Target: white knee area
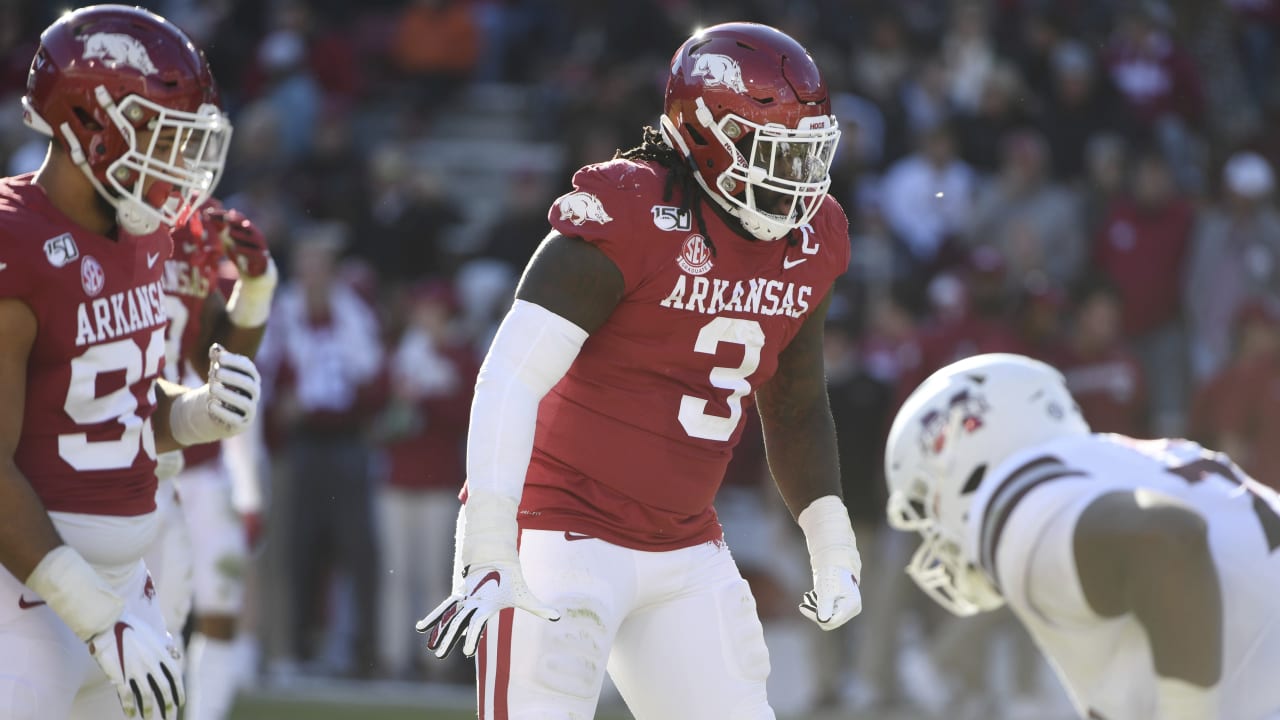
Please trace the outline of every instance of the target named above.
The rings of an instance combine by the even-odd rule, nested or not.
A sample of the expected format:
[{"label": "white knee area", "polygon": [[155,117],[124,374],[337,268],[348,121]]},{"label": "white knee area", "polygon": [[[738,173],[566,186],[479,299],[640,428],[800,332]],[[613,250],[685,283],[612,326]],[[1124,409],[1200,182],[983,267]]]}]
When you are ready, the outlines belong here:
[{"label": "white knee area", "polygon": [[552,623],[538,621],[542,628],[542,652],[537,661],[535,680],[550,691],[580,699],[595,697],[599,691],[607,665],[608,654],[606,628],[603,619],[604,609],[595,598],[569,595],[556,598],[557,605],[565,609],[559,621]]},{"label": "white knee area", "polygon": [[34,687],[27,681],[21,677],[10,675],[0,675],[0,716],[13,720],[43,720],[45,714],[40,712],[37,693]]},{"label": "white knee area", "polygon": [[[771,669],[769,656],[755,602],[746,581],[740,579],[724,586],[717,592],[716,599],[720,609],[719,615],[722,634],[728,650],[727,656],[734,664],[734,668],[743,679],[764,684]],[[766,717],[763,715],[744,715],[743,718]],[[768,712],[768,717],[774,717],[766,704],[763,709]]]}]

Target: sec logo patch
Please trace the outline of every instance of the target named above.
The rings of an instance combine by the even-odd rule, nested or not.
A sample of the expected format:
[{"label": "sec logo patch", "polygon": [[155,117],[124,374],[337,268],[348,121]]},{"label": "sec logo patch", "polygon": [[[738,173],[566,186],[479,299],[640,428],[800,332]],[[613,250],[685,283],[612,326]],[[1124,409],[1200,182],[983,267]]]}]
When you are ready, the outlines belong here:
[{"label": "sec logo patch", "polygon": [[101,293],[105,285],[105,271],[98,261],[93,256],[85,255],[81,261],[81,276],[82,286],[87,295],[94,297]]},{"label": "sec logo patch", "polygon": [[689,236],[683,245],[677,260],[678,265],[686,272],[693,275],[703,275],[712,268],[712,254],[702,235],[694,234]]}]

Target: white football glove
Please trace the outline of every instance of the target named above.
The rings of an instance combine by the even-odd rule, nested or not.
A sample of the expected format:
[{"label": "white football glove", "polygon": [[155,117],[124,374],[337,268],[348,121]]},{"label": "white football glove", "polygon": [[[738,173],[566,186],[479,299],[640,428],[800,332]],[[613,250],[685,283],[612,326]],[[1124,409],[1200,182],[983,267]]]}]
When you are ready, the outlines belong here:
[{"label": "white football glove", "polygon": [[[487,622],[505,608],[516,607],[549,621],[557,621],[561,615],[556,609],[541,602],[531,591],[524,580],[515,546],[515,500],[471,493],[457,520],[452,594],[414,625],[417,631],[426,635],[427,648],[443,660],[461,641],[464,656],[473,657]],[[499,559],[478,560],[477,556]]]},{"label": "white football glove", "polygon": [[255,418],[261,394],[261,382],[258,370],[250,358],[227,351],[221,345],[213,344],[209,350],[210,366],[207,384],[191,390],[175,399],[170,412],[170,425],[173,437],[181,445],[188,446],[223,440],[246,430]]},{"label": "white football glove", "polygon": [[491,564],[470,566],[465,572],[464,593],[454,593],[415,625],[417,631],[426,634],[427,647],[439,658],[445,658],[462,640],[462,652],[467,657],[474,656],[486,623],[503,609],[512,607],[521,609],[549,621],[559,620],[559,612],[538,600],[528,588],[518,563],[500,562]]},{"label": "white football glove", "polygon": [[844,624],[861,612],[862,604],[859,584],[861,562],[847,509],[840,499],[832,494],[813,501],[798,517],[798,522],[804,531],[809,552],[815,588],[805,594],[799,607],[800,612],[824,630],[832,630]]},{"label": "white football glove", "polygon": [[115,687],[125,714],[133,718],[141,710],[142,717],[148,720],[155,717],[174,719],[186,698],[181,673],[181,653],[166,632],[162,635],[124,610],[125,603],[116,591],[70,546],[61,545],[48,552],[26,580],[25,585],[39,595],[79,638],[87,643],[89,651]]},{"label": "white football glove", "polygon": [[168,632],[162,636],[126,611],[112,626],[91,638],[88,645],[89,651],[115,687],[125,715],[131,718],[139,714],[146,720],[157,718],[176,720],[178,708],[185,703],[185,691],[182,676],[181,663],[182,655]]}]

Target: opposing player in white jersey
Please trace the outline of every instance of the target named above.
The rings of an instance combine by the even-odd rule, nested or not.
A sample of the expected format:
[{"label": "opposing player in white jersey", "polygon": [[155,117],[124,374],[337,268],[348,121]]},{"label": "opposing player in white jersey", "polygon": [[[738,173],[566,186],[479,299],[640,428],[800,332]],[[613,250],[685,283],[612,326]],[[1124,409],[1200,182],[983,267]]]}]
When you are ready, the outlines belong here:
[{"label": "opposing player in white jersey", "polygon": [[1017,355],[989,354],[957,362],[933,374],[906,401],[892,425],[886,456],[890,521],[896,528],[918,531],[925,539],[906,571],[937,603],[961,616],[1009,605],[1055,668],[1081,717],[1111,720],[1256,720],[1280,718],[1280,612],[1280,497],[1244,474],[1228,457],[1184,440],[1135,440],[1119,435],[1091,434],[1060,374],[1048,365]]},{"label": "opposing player in white jersey", "polygon": [[[248,561],[249,540],[245,524],[232,499],[233,480],[256,485],[246,494],[258,496],[253,463],[239,463],[242,472],[232,474],[234,463],[223,463],[222,443],[211,443],[159,455],[156,503],[162,529],[145,556],[154,579],[165,623],[175,634],[184,627],[194,608],[195,620],[186,672],[189,699],[183,715],[188,720],[220,720],[228,716],[237,686],[233,645],[244,594],[243,577]],[[263,334],[277,280],[277,272],[262,234],[243,214],[212,201],[201,212],[173,231],[174,251],[165,264],[163,301],[167,316],[165,379],[197,385],[208,373],[207,347],[217,342],[230,351],[254,358]],[[228,296],[220,286],[219,268],[227,258],[233,259],[238,277]]]},{"label": "opposing player in white jersey", "polygon": [[0,492],[0,716],[9,720],[106,719],[134,716],[174,718],[184,696],[178,652],[165,630],[141,553],[158,529],[154,500],[156,453],[231,436],[247,427],[256,413],[260,380],[250,359],[211,347],[209,382],[193,390],[163,380],[165,311],[161,303],[163,260],[173,248],[169,228],[183,221],[216,188],[230,130],[205,59],[184,34],[161,17],[137,8],[106,4],[66,13],[42,34],[23,100],[25,124],[51,138],[48,154],[37,173],[0,180]]}]

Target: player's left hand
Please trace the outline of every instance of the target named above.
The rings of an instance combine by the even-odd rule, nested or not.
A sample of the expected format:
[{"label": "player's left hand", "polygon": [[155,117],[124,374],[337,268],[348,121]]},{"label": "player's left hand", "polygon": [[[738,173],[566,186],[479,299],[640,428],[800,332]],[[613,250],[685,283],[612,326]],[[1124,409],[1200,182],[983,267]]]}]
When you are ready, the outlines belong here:
[{"label": "player's left hand", "polygon": [[557,610],[542,603],[527,586],[518,562],[496,562],[468,567],[464,572],[464,585],[416,624],[416,631],[427,635],[427,647],[439,658],[444,659],[462,640],[462,652],[467,657],[474,656],[482,633],[488,621],[505,608],[515,607],[552,622],[561,617]]},{"label": "player's left hand", "polygon": [[255,418],[261,394],[261,379],[258,371],[251,358],[228,351],[216,342],[209,350],[210,366],[208,377],[208,387],[211,400],[209,411],[213,418],[225,427],[230,435],[238,434],[249,426]]},{"label": "player's left hand", "polygon": [[824,630],[834,630],[862,612],[862,601],[859,584],[861,562],[847,509],[839,498],[833,495],[816,499],[797,519],[804,531],[813,573],[814,588],[805,594],[799,606],[800,612]]},{"label": "player's left hand", "polygon": [[250,358],[227,351],[221,345],[214,343],[209,350],[210,364],[207,384],[181,394],[174,400],[170,409],[169,422],[173,438],[184,447],[222,440],[241,433],[251,425],[256,415],[261,394],[261,382],[259,372]]},{"label": "player's left hand", "polygon": [[267,241],[261,231],[240,211],[233,209],[224,209],[219,206],[208,206],[203,211],[203,220],[209,233],[220,240],[227,253],[235,262],[242,275],[250,278],[263,276],[267,271],[270,257]]}]

